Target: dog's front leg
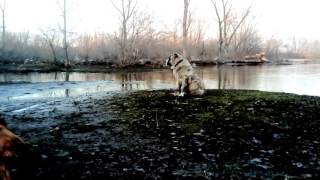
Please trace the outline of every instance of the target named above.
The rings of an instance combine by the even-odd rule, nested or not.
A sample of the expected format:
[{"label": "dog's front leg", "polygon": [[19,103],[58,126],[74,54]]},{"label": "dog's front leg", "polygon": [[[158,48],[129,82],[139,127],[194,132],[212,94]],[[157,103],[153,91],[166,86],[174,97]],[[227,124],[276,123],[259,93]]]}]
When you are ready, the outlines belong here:
[{"label": "dog's front leg", "polygon": [[178,93],[181,93],[182,91],[182,82],[180,80],[178,83]]},{"label": "dog's front leg", "polygon": [[176,96],[180,95],[180,94],[182,91],[181,87],[182,85],[181,81],[177,81],[177,88],[178,92],[175,92],[174,95]]},{"label": "dog's front leg", "polygon": [[186,81],[183,81],[181,82],[180,91],[179,90],[180,94],[178,95],[183,97],[184,96],[186,92],[188,87],[187,88],[188,85]]}]

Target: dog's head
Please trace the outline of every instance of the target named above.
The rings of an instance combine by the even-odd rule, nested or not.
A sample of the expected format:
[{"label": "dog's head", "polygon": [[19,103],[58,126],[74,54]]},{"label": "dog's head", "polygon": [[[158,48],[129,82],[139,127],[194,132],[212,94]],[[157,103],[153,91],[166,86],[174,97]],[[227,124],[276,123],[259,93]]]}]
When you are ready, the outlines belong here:
[{"label": "dog's head", "polygon": [[6,126],[0,124],[0,158],[7,157],[12,157],[17,156],[16,150],[18,147],[18,146],[23,144],[23,140],[18,136],[6,128]]},{"label": "dog's head", "polygon": [[172,70],[174,67],[178,62],[179,61],[184,58],[181,57],[183,56],[177,53],[174,53],[170,55],[166,61],[166,66],[170,66]]}]

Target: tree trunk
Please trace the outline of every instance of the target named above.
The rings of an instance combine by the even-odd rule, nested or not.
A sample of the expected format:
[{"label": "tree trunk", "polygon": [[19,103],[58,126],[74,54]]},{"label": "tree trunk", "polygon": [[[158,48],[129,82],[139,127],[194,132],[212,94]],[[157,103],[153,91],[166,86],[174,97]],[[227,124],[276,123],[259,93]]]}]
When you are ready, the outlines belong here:
[{"label": "tree trunk", "polygon": [[57,64],[57,58],[56,53],[54,48],[54,44],[53,46],[52,42],[49,42],[49,45],[53,56],[54,64]]},{"label": "tree trunk", "polygon": [[222,30],[223,31],[222,23],[220,20],[219,25],[219,44],[218,55],[218,59],[219,57],[218,61],[222,61],[224,56],[223,53],[223,45],[224,43],[223,38],[223,34]]},{"label": "tree trunk", "polygon": [[227,1],[223,0],[222,0],[223,14],[223,23],[222,21],[223,27],[223,37],[222,37],[223,39],[221,57],[223,60],[224,61],[226,57],[227,53],[228,50],[226,49],[228,48],[227,41],[228,35],[227,35],[229,19],[229,12],[227,12],[227,10],[228,0]]},{"label": "tree trunk", "polygon": [[115,0],[111,0],[112,3],[115,8],[118,11],[119,15],[120,20],[121,18],[120,29],[120,36],[119,40],[120,50],[118,57],[122,66],[127,65],[131,63],[130,59],[131,57],[129,53],[133,49],[132,46],[132,42],[129,42],[133,40],[132,30],[133,32],[135,27],[134,20],[133,22],[134,17],[131,17],[137,12],[136,10],[137,0],[121,0],[121,5],[117,6],[114,1]]},{"label": "tree trunk", "polygon": [[183,23],[183,56],[186,58],[188,58],[189,54],[188,55],[187,44],[188,46],[187,38],[188,34],[187,29],[188,13],[188,11],[190,0],[184,0],[184,6]]},{"label": "tree trunk", "polygon": [[122,26],[123,30],[122,35],[122,45],[121,49],[122,53],[121,51],[122,57],[121,56],[122,61],[122,64],[125,65],[126,65],[127,61],[127,23],[125,19],[125,16],[123,22]]},{"label": "tree trunk", "polygon": [[65,54],[66,62],[65,60],[65,65],[68,69],[70,67],[70,63],[68,51],[67,34],[67,19],[66,6],[67,0],[64,0],[63,11],[63,47]]},{"label": "tree trunk", "polygon": [[6,42],[6,31],[5,16],[5,10],[4,8],[6,7],[2,7],[1,12],[2,10],[2,38],[1,51],[2,57],[4,54]]}]

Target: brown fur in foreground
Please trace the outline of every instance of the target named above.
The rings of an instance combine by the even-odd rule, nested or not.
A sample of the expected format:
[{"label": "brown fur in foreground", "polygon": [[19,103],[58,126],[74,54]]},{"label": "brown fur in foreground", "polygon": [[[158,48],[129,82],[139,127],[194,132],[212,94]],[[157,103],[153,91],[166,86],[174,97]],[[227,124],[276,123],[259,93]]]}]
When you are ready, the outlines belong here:
[{"label": "brown fur in foreground", "polygon": [[16,151],[17,144],[18,145],[23,143],[23,140],[19,137],[6,128],[4,125],[0,125],[0,177],[4,180],[11,180],[10,176],[10,172],[5,163],[3,160],[7,158],[9,158],[17,156]]}]

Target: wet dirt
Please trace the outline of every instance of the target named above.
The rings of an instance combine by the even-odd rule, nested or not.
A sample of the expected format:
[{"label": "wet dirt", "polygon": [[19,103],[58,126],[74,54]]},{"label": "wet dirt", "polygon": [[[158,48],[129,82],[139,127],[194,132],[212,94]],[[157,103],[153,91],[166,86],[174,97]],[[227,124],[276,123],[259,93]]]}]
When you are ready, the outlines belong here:
[{"label": "wet dirt", "polygon": [[[301,96],[290,94],[240,90],[210,90],[202,97],[174,97],[169,89],[161,91],[142,91],[122,93],[118,92],[98,93],[76,97],[29,101],[7,102],[2,104],[0,113],[10,129],[21,136],[26,141],[26,147],[20,152],[20,157],[10,162],[14,179],[195,179],[226,179],[233,178],[237,179],[258,178],[316,178],[320,176],[320,129],[320,97]],[[16,107],[31,107],[26,109]]]}]

